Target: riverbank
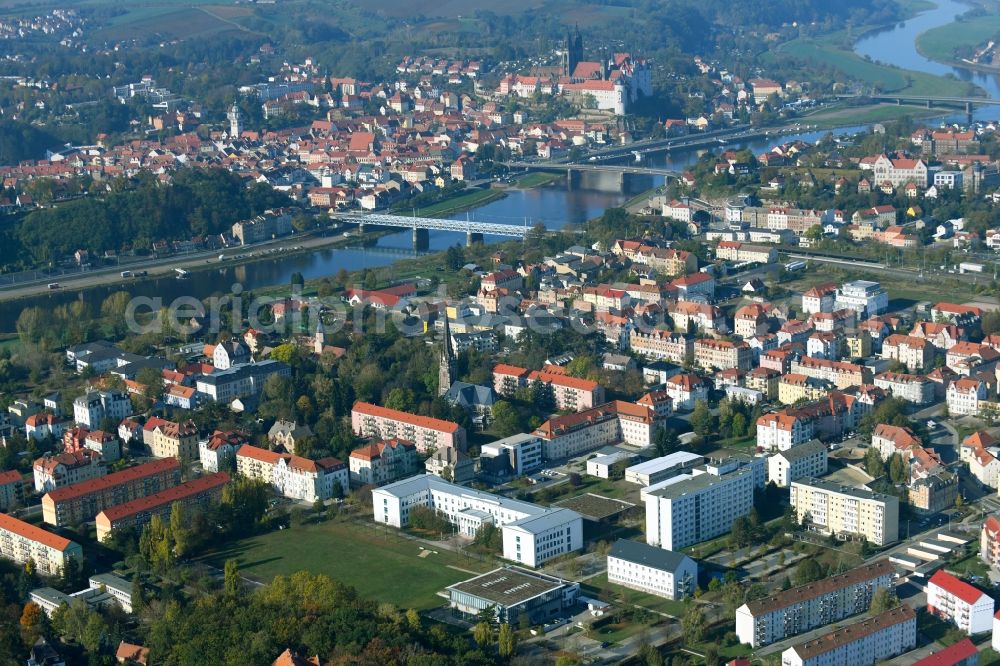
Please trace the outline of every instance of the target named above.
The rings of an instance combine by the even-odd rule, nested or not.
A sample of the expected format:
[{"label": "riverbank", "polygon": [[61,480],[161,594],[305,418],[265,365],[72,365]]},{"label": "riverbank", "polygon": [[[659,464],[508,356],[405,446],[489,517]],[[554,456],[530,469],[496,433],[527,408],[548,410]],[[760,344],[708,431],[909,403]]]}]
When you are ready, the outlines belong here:
[{"label": "riverbank", "polygon": [[832,110],[828,109],[821,110],[813,115],[803,115],[801,119],[821,130],[834,129],[845,126],[862,125],[897,120],[906,116],[923,119],[943,116],[941,108],[929,109],[925,106],[907,105],[900,105],[884,103],[857,107],[843,106]]},{"label": "riverbank", "polygon": [[960,16],[955,22],[929,30],[918,35],[915,44],[917,51],[925,57],[947,65],[991,73],[1000,73],[1000,67],[969,63],[955,58],[956,50],[963,47],[973,49],[986,44],[991,39],[1000,34],[1000,13],[992,13],[984,16],[978,16],[967,20]]},{"label": "riverbank", "polygon": [[[358,241],[356,236],[320,235],[305,234],[278,239],[243,249],[247,257],[219,261],[217,252],[200,252],[194,255],[164,258],[155,263],[131,266],[132,271],[145,271],[146,275],[141,278],[122,278],[118,266],[59,278],[60,289],[56,290],[49,289],[47,283],[33,283],[0,291],[0,302],[15,300],[61,291],[76,291],[112,285],[120,285],[124,291],[132,285],[174,274],[180,269],[190,273],[217,268],[238,266],[279,257],[286,257],[322,249],[345,247]],[[268,252],[277,248],[286,248],[279,252]],[[377,232],[371,235],[377,237]]]},{"label": "riverbank", "polygon": [[542,186],[547,185],[558,180],[564,176],[558,173],[544,172],[533,172],[525,175],[517,180],[516,187],[520,189],[530,189]]},{"label": "riverbank", "polygon": [[413,214],[419,217],[442,217],[468,211],[506,197],[504,190],[485,188],[462,193],[431,205],[415,209],[396,209],[403,214]]},{"label": "riverbank", "polygon": [[[874,24],[850,31],[840,30],[823,35],[796,38],[777,46],[766,58],[776,64],[789,60],[807,60],[821,66],[833,67],[848,77],[885,92],[897,92],[914,95],[952,96],[961,97],[975,94],[978,88],[969,82],[946,76],[900,67],[882,62],[885,58],[862,55],[864,49],[858,48],[865,42],[883,37],[894,45],[896,41],[885,34],[897,30],[895,25]],[[911,2],[906,5],[907,23],[936,6],[925,2]]]}]

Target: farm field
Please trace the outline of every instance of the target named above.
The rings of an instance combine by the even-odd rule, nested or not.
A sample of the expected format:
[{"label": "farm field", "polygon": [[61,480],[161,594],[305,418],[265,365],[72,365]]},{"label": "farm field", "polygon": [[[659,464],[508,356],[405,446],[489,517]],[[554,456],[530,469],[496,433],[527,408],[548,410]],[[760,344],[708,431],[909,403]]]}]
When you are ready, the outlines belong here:
[{"label": "farm field", "polygon": [[321,523],[310,523],[244,539],[223,550],[208,555],[206,559],[215,566],[222,567],[226,559],[237,558],[242,574],[266,583],[277,575],[286,575],[302,570],[325,575],[355,587],[362,596],[394,604],[402,608],[426,609],[440,605],[444,600],[436,595],[448,586],[471,577],[473,572],[481,572],[493,567],[444,549],[422,556],[421,542],[401,537],[392,527],[387,530],[348,522],[329,521]]},{"label": "farm field", "polygon": [[216,6],[208,7],[165,5],[147,5],[143,6],[130,7],[126,13],[114,18],[111,24],[94,33],[98,38],[111,41],[135,39],[141,40],[153,37],[164,40],[187,39],[212,35],[239,29],[225,14],[230,14],[235,18],[239,18],[239,14],[232,14],[233,10],[242,9]]}]

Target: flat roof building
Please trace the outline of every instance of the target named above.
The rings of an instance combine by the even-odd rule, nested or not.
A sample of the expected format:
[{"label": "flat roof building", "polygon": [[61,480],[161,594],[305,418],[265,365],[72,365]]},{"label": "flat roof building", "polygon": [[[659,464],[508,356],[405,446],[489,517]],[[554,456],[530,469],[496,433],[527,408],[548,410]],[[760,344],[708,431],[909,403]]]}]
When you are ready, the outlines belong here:
[{"label": "flat roof building", "polygon": [[456,485],[433,475],[422,474],[375,489],[372,494],[374,521],[402,528],[409,524],[409,511],[416,506],[430,508],[444,516],[456,527],[461,536],[472,539],[485,523],[500,527],[502,533],[503,557],[534,568],[550,558],[582,549],[583,544],[581,515],[568,509],[545,507]]},{"label": "flat roof building", "polygon": [[805,477],[791,483],[790,502],[796,511],[797,520],[811,530],[844,538],[865,538],[874,545],[883,547],[898,540],[898,498],[811,477]]},{"label": "flat roof building", "polygon": [[685,470],[699,465],[705,462],[705,458],[700,455],[684,451],[679,451],[674,453],[637,464],[625,469],[625,481],[647,487],[674,476]]},{"label": "flat roof building", "polygon": [[477,616],[483,609],[494,608],[498,621],[517,626],[522,616],[527,616],[529,624],[541,624],[559,616],[575,604],[579,591],[579,584],[520,568],[508,566],[475,577],[448,587],[450,607],[466,616]]}]

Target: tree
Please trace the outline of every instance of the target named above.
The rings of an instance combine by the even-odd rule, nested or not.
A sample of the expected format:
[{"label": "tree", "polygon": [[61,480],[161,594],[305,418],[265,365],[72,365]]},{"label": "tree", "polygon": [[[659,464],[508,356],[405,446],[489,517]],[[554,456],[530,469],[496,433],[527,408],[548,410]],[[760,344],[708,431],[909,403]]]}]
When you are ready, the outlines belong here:
[{"label": "tree", "polygon": [[491,624],[487,622],[481,621],[475,625],[473,634],[475,642],[481,647],[485,648],[492,644],[493,640],[493,629]]},{"label": "tree", "polygon": [[889,477],[893,484],[906,484],[909,480],[909,467],[907,463],[900,454],[894,452],[889,459]]},{"label": "tree", "polygon": [[866,452],[864,458],[865,471],[870,476],[874,478],[878,478],[885,475],[885,467],[878,449],[874,447],[870,447]]},{"label": "tree", "polygon": [[679,445],[679,437],[674,429],[663,427],[657,429],[654,441],[654,445],[659,456],[665,456],[677,449]]},{"label": "tree", "polygon": [[500,627],[497,641],[498,645],[498,652],[501,657],[508,659],[513,656],[516,651],[517,641],[517,637],[515,632],[511,626],[507,623],[502,623]]},{"label": "tree", "polygon": [[893,608],[899,604],[899,601],[895,594],[886,587],[879,587],[873,594],[870,604],[869,613],[874,616],[879,615]]},{"label": "tree", "polygon": [[749,546],[752,542],[752,534],[749,522],[746,517],[740,516],[733,521],[730,538],[733,546],[739,548]]},{"label": "tree", "polygon": [[136,376],[136,382],[143,387],[143,395],[149,400],[153,402],[159,401],[164,392],[164,384],[161,372],[158,368],[148,367],[139,370]]},{"label": "tree", "polygon": [[421,621],[419,613],[416,610],[411,608],[406,611],[405,618],[411,631],[419,631],[421,627]]},{"label": "tree", "polygon": [[814,558],[807,558],[800,563],[795,572],[795,586],[801,586],[821,579],[825,576],[821,566]]},{"label": "tree", "polygon": [[26,645],[33,645],[38,638],[44,633],[46,617],[40,606],[34,602],[29,601],[24,607],[20,617],[20,625],[23,639]]},{"label": "tree", "polygon": [[237,560],[230,558],[225,561],[224,566],[224,592],[227,597],[234,599],[240,595],[243,589],[242,580],[240,576]]},{"label": "tree", "polygon": [[520,414],[516,408],[510,403],[504,400],[499,400],[494,405],[492,410],[493,430],[501,437],[507,437],[525,431],[524,424]]},{"label": "tree", "polygon": [[686,608],[682,620],[682,630],[685,643],[690,646],[701,642],[704,638],[706,630],[706,619],[701,604],[695,603],[689,603]]},{"label": "tree", "polygon": [[698,400],[690,417],[690,422],[692,429],[702,440],[706,440],[715,431],[715,419],[709,409],[707,402],[703,400]]},{"label": "tree", "polygon": [[293,287],[303,287],[305,283],[304,275],[300,272],[297,271],[292,274],[290,278],[290,282]]}]

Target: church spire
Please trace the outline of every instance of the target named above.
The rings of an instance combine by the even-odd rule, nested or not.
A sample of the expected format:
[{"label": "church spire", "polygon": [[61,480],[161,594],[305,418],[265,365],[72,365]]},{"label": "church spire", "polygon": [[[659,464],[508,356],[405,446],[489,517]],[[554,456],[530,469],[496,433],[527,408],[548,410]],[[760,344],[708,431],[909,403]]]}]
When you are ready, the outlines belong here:
[{"label": "church spire", "polygon": [[439,395],[443,395],[447,393],[451,386],[453,380],[454,368],[454,359],[452,350],[450,328],[447,310],[446,307],[444,311],[443,330],[443,337],[440,356],[439,375]]}]

